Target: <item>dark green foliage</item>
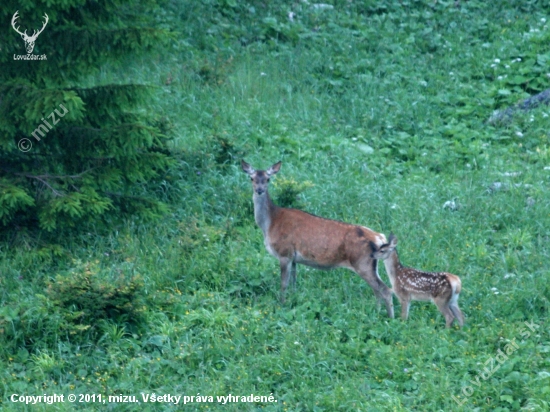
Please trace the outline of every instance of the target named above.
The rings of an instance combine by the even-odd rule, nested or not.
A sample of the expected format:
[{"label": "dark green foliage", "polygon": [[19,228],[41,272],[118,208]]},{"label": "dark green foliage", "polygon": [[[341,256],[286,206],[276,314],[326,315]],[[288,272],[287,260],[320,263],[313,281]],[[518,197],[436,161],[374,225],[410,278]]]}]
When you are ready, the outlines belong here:
[{"label": "dark green foliage", "polygon": [[226,136],[215,135],[210,138],[210,149],[213,153],[214,157],[214,162],[219,166],[226,166],[237,161],[239,155],[242,156],[242,152],[236,147],[234,141]]},{"label": "dark green foliage", "polygon": [[0,60],[0,228],[38,225],[47,230],[99,222],[109,215],[140,212],[145,216],[152,217],[163,211],[163,206],[149,194],[143,192],[144,183],[152,183],[170,163],[167,129],[152,111],[145,111],[154,95],[152,87],[125,76],[115,83],[102,81],[96,77],[100,70],[109,69],[151,50],[153,46],[165,43],[171,36],[168,30],[159,28],[154,16],[160,15],[158,1],[139,2],[114,0],[105,2],[77,1],[37,6],[32,2],[4,2],[0,15],[5,22],[11,21],[13,13],[19,10],[18,26],[29,33],[42,25],[44,13],[48,14],[50,21],[36,40],[34,54],[47,56],[47,60],[36,61],[14,60],[13,56],[25,54],[22,40],[9,24],[4,24],[0,29],[2,41]]},{"label": "dark green foliage", "polygon": [[85,342],[96,341],[102,337],[102,329],[106,322],[116,325],[124,325],[131,330],[138,330],[144,327],[144,316],[148,303],[145,296],[143,279],[139,275],[127,276],[120,274],[113,276],[98,268],[97,262],[89,263],[74,262],[75,267],[62,275],[57,275],[54,280],[47,281],[42,290],[30,299],[18,303],[17,307],[10,304],[0,308],[0,336],[11,343],[4,349],[12,352],[19,348],[26,347],[32,350],[53,344],[61,336],[74,342]]},{"label": "dark green foliage", "polygon": [[299,208],[303,206],[303,204],[300,198],[300,194],[307,189],[313,186],[312,182],[308,181],[298,182],[294,179],[281,176],[276,178],[273,184],[273,186],[277,189],[274,196],[275,202],[278,206]]},{"label": "dark green foliage", "polygon": [[97,326],[100,320],[111,320],[117,323],[125,322],[132,324],[139,324],[146,307],[146,303],[143,291],[144,287],[143,280],[138,276],[134,276],[127,279],[122,275],[113,280],[102,276],[98,271],[96,264],[78,264],[76,269],[67,275],[57,276],[54,281],[47,283],[46,296],[54,312],[57,312],[60,317],[60,329],[71,334],[81,333]]}]

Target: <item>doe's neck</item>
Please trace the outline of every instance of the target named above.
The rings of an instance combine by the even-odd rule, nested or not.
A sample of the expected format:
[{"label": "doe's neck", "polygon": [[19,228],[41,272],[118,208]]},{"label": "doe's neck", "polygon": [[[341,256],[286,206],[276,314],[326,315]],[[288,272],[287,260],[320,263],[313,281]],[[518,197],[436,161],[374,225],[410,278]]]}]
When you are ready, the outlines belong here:
[{"label": "doe's neck", "polygon": [[258,195],[255,191],[253,195],[254,211],[255,221],[262,230],[264,237],[267,236],[268,230],[271,223],[272,217],[277,207],[272,201],[269,195],[268,190],[263,195]]}]

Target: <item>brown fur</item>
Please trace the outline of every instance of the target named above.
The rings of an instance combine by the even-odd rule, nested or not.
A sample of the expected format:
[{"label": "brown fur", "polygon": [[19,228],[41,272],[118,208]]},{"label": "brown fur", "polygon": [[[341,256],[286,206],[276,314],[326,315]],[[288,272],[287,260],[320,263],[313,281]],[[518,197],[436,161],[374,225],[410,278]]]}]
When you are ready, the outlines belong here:
[{"label": "brown fur", "polygon": [[289,282],[296,284],[296,264],[299,263],[321,269],[344,267],[354,271],[370,285],[379,299],[384,300],[389,316],[393,318],[393,305],[391,291],[381,280],[377,272],[377,261],[371,257],[372,250],[370,244],[381,245],[386,242],[385,236],[367,228],[338,221],[323,218],[295,209],[278,207],[271,200],[267,189],[270,177],[279,171],[281,163],[277,163],[265,171],[257,171],[242,160],[242,168],[251,177],[254,193],[253,197],[255,218],[264,235],[264,241],[267,251],[279,259],[281,270],[281,299],[284,303],[284,295]]}]

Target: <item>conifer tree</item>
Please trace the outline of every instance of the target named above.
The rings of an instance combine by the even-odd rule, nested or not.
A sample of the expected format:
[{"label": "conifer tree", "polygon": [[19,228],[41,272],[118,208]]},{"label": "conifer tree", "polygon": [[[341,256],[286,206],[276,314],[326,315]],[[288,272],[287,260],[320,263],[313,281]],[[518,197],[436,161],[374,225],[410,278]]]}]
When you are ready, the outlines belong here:
[{"label": "conifer tree", "polygon": [[[144,190],[144,185],[154,180],[171,162],[166,130],[149,110],[148,102],[154,90],[151,86],[133,81],[106,83],[95,80],[99,71],[109,67],[121,68],[141,53],[147,53],[170,39],[171,33],[154,20],[162,13],[160,2],[153,0],[140,1],[108,0],[104,1],[74,0],[39,2],[32,0],[6,0],[0,10],[0,129],[0,229],[30,226],[49,231],[64,227],[98,222],[112,214],[141,212],[152,216],[162,209],[162,204]],[[29,54],[29,43],[34,39],[34,46]]]}]

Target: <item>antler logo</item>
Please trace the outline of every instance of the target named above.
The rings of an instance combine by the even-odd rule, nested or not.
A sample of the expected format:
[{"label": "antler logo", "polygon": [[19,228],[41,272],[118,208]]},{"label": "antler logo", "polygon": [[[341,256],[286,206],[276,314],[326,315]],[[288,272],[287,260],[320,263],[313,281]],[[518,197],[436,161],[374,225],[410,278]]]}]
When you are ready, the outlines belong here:
[{"label": "antler logo", "polygon": [[24,41],[26,49],[28,54],[32,54],[35,44],[35,42],[39,34],[43,31],[47,24],[49,20],[47,13],[44,14],[45,19],[44,23],[42,27],[39,31],[34,30],[33,36],[28,36],[26,33],[26,29],[24,32],[20,32],[19,27],[16,27],[16,21],[19,17],[18,15],[18,11],[16,11],[12,18],[11,24],[14,30],[19,34],[20,34]]}]

